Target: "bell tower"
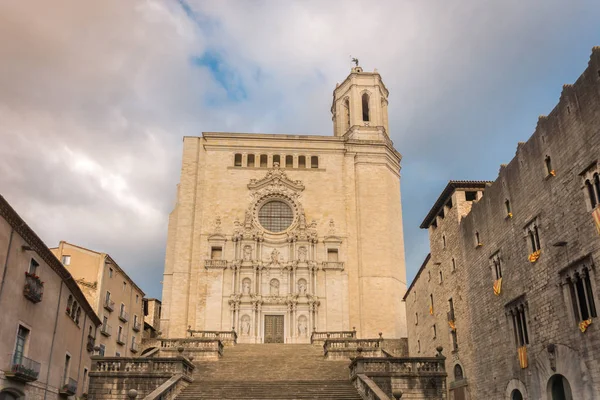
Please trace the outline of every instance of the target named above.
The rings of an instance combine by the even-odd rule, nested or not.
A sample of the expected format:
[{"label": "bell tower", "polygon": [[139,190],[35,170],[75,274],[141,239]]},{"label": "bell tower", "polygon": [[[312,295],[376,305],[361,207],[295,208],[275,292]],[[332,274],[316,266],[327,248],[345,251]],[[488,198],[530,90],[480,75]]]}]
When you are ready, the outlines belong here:
[{"label": "bell tower", "polygon": [[347,136],[352,139],[371,140],[384,140],[388,138],[388,91],[376,69],[372,72],[364,72],[360,66],[354,66],[350,74],[341,84],[337,84],[333,92],[332,117],[334,128],[334,136]]}]

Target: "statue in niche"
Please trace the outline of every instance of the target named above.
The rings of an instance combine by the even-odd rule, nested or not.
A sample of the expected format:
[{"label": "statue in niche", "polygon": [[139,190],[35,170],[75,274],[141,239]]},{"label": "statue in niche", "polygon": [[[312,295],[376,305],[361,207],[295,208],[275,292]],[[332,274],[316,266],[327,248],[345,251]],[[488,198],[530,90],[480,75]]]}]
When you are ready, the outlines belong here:
[{"label": "statue in niche", "polygon": [[250,333],[250,326],[251,326],[250,322],[250,318],[248,315],[244,315],[242,318],[241,327],[241,334],[244,336],[248,336]]},{"label": "statue in niche", "polygon": [[298,251],[298,253],[299,261],[303,262],[306,261],[307,255],[307,251],[306,247],[300,247]]},{"label": "statue in niche", "polygon": [[252,247],[248,245],[244,247],[243,252],[243,260],[246,261],[251,261],[252,251]]},{"label": "statue in niche", "polygon": [[306,227],[306,218],[304,212],[301,212],[299,215],[299,226],[301,229],[305,229]]},{"label": "statue in niche", "polygon": [[300,316],[298,319],[298,333],[300,337],[306,337],[307,335],[308,328],[307,325],[307,320],[305,316]]},{"label": "statue in niche", "polygon": [[306,295],[307,287],[307,285],[306,280],[302,279],[301,278],[298,282],[298,293],[303,296]]},{"label": "statue in niche", "polygon": [[276,279],[272,279],[270,282],[270,295],[273,296],[279,296],[279,281]]},{"label": "statue in niche", "polygon": [[250,279],[246,278],[245,278],[242,283],[242,293],[245,295],[249,295],[250,293],[251,283]]},{"label": "statue in niche", "polygon": [[273,250],[271,253],[271,264],[274,265],[279,265],[280,259],[280,253],[277,249],[273,249]]},{"label": "statue in niche", "polygon": [[252,224],[252,215],[250,211],[248,210],[246,210],[245,215],[244,226],[247,228],[251,228]]}]

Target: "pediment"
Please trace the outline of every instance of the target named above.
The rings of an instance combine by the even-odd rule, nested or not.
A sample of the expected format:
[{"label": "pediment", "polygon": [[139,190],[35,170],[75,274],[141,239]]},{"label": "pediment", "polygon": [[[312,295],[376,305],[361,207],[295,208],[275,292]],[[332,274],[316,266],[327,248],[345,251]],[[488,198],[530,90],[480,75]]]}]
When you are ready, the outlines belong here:
[{"label": "pediment", "polygon": [[298,192],[305,190],[302,181],[298,180],[293,181],[288,178],[284,170],[280,168],[278,164],[276,163],[273,168],[268,171],[265,177],[259,180],[255,179],[251,179],[248,188],[252,190],[260,190],[268,187],[271,188],[286,188]]}]

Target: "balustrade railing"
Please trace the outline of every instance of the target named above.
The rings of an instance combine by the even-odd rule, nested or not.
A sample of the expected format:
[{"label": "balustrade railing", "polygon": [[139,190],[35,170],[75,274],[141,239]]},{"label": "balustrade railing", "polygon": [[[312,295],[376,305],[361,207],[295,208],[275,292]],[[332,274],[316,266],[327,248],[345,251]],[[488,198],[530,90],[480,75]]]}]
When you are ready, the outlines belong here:
[{"label": "balustrade railing", "polygon": [[41,364],[29,358],[25,357],[19,353],[9,354],[9,363],[8,370],[5,370],[5,377],[23,382],[30,382],[38,379]]},{"label": "balustrade railing", "polygon": [[205,262],[205,268],[226,268],[227,266],[227,260],[211,259],[206,259]]},{"label": "balustrade railing", "polygon": [[191,378],[194,365],[184,357],[138,358],[108,357],[98,357],[92,357],[92,372],[105,373],[128,373],[160,373],[181,374],[186,377]]},{"label": "balustrade railing", "polygon": [[350,358],[361,354],[368,357],[379,357],[383,356],[381,344],[384,340],[380,338],[378,339],[326,339],[323,344],[324,352],[324,356],[329,359],[335,359]]},{"label": "balustrade railing", "polygon": [[322,264],[322,268],[325,269],[336,269],[343,270],[344,268],[344,262],[336,261],[324,261]]},{"label": "balustrade railing", "polygon": [[425,376],[430,375],[437,375],[444,376],[446,375],[444,363],[445,359],[440,352],[440,356],[432,357],[408,358],[386,358],[364,357],[357,357],[353,359],[350,365],[350,374],[352,379],[355,379],[357,375],[362,374],[370,377],[375,376],[388,376],[421,375]]},{"label": "balustrade railing", "polygon": [[77,382],[75,379],[69,378],[62,381],[64,382],[62,385],[59,390],[60,394],[68,396],[72,396],[76,394],[77,390]]},{"label": "balustrade railing", "polygon": [[359,393],[362,399],[369,400],[390,400],[390,398],[377,386],[378,385],[365,375],[359,374],[354,381],[354,385]]},{"label": "balustrade railing", "polygon": [[311,344],[317,342],[323,342],[327,339],[356,339],[356,330],[351,331],[339,331],[321,332],[313,331],[311,335]]},{"label": "balustrade railing", "polygon": [[224,341],[230,341],[237,344],[237,334],[234,330],[228,331],[208,331],[188,330],[190,337],[198,338],[217,339]]}]

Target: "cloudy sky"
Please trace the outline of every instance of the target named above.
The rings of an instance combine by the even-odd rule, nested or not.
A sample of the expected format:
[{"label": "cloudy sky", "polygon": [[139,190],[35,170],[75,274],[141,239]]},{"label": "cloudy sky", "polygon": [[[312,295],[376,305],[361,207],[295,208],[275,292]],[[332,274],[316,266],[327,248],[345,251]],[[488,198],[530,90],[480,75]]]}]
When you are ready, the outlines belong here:
[{"label": "cloudy sky", "polygon": [[111,254],[151,297],[160,297],[168,214],[173,205],[180,164],[182,137],[208,131],[284,133],[328,135],[332,133],[330,106],[332,89],[348,75],[351,56],[359,57],[364,70],[378,69],[390,91],[390,133],[396,147],[403,155],[402,186],[408,279],[409,283],[429,249],[426,233],[417,227],[449,179],[496,179],[499,165],[512,159],[517,143],[531,136],[539,114],[548,114],[557,102],[564,83],[572,83],[586,67],[593,45],[600,45],[600,5],[598,0],[475,0],[309,1],[260,0],[102,1],[55,0],[50,8],[42,1],[5,0],[0,3],[0,191],[51,247],[62,239]]}]

